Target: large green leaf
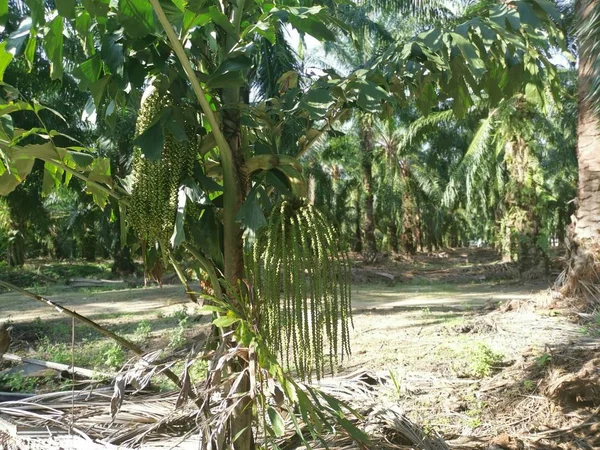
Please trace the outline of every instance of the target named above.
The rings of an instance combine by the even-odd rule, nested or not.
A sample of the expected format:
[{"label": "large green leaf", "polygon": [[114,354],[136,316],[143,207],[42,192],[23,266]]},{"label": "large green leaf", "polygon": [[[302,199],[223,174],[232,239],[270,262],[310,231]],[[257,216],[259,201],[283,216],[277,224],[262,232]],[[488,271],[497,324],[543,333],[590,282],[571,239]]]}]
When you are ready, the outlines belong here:
[{"label": "large green leaf", "polygon": [[80,40],[86,54],[88,56],[92,55],[95,51],[94,43],[94,39],[92,34],[90,30],[92,26],[92,18],[90,14],[86,11],[82,10],[79,13],[75,22],[75,26],[79,40]]},{"label": "large green leaf", "polygon": [[90,85],[89,88],[93,98],[96,109],[99,109],[105,94],[106,89],[112,78],[112,75],[107,75]]},{"label": "large green leaf", "polygon": [[449,33],[453,44],[457,46],[461,53],[469,69],[474,77],[479,78],[486,72],[486,67],[484,63],[477,54],[476,47],[464,37],[456,33]]},{"label": "large green leaf", "polygon": [[12,60],[13,56],[10,52],[6,51],[6,48],[8,44],[9,43],[5,41],[0,44],[0,81],[4,80],[3,79],[4,73],[6,69]]},{"label": "large green leaf", "polygon": [[282,437],[285,433],[285,424],[281,416],[278,411],[273,408],[272,406],[268,406],[267,411],[269,419],[271,423],[271,427],[276,437]]},{"label": "large green leaf", "polygon": [[229,72],[223,75],[219,76],[213,76],[207,80],[207,86],[213,89],[226,88],[230,88],[239,87],[245,84],[245,79],[243,74],[239,71],[235,72]]},{"label": "large green leaf", "polygon": [[250,69],[252,65],[252,60],[247,56],[243,54],[238,54],[233,56],[227,57],[219,66],[210,77],[213,78],[224,75],[229,73],[234,72],[246,71]]},{"label": "large green leaf", "polygon": [[185,6],[182,0],[177,0],[173,1],[169,0],[159,0],[162,7],[169,22],[177,28],[179,28],[183,25],[185,13]]},{"label": "large green leaf", "polygon": [[95,17],[100,20],[106,18],[109,10],[109,0],[82,0],[83,6],[92,17]]},{"label": "large green leaf", "polygon": [[45,0],[25,0],[25,2],[29,8],[31,17],[33,21],[33,24],[37,27],[45,23]]},{"label": "large green leaf", "polygon": [[0,118],[0,138],[5,141],[9,142],[12,141],[14,134],[14,129],[12,117],[11,115],[2,115]]},{"label": "large green leaf", "polygon": [[63,49],[64,45],[63,32],[63,18],[60,16],[56,16],[48,25],[48,30],[44,38],[43,45],[44,49],[51,64],[51,69],[50,76],[53,80],[62,78],[63,70]]},{"label": "large green leaf", "polygon": [[109,34],[102,35],[102,40],[101,55],[103,60],[106,64],[112,74],[123,76],[123,70],[125,57],[123,51],[123,44],[118,41],[121,37],[119,33],[113,33]]},{"label": "large green leaf", "polygon": [[79,87],[81,90],[85,90],[89,89],[90,85],[98,81],[102,71],[102,62],[100,54],[95,54],[79,65],[74,71],[74,75],[81,80]]},{"label": "large green leaf", "polygon": [[24,55],[28,66],[28,70],[30,73],[33,68],[35,58],[35,54],[37,45],[37,39],[35,35],[31,35],[28,40],[25,48]]},{"label": "large green leaf", "polygon": [[148,0],[119,0],[118,13],[118,17],[120,22],[124,28],[126,33],[133,38],[142,38],[153,32],[155,28],[154,19],[154,15],[152,7]]},{"label": "large green leaf", "polygon": [[290,14],[289,19],[290,24],[299,31],[303,32],[312,36],[318,40],[333,41],[335,40],[335,35],[320,19],[311,17],[305,18],[301,18]]},{"label": "large green leaf", "polygon": [[8,8],[8,0],[0,0],[0,26],[4,27],[3,26],[7,23],[9,9]]},{"label": "large green leaf", "polygon": [[76,0],[55,0],[56,7],[60,15],[68,19],[72,19],[75,18],[75,10]]},{"label": "large green leaf", "polygon": [[36,159],[41,159],[45,161],[60,157],[57,150],[50,142],[43,144],[35,144],[22,147],[5,147],[2,149],[9,163],[9,170],[6,170],[0,177],[0,195],[6,195],[13,191],[30,173]]},{"label": "large green leaf", "polygon": [[259,184],[251,190],[239,211],[236,219],[241,223],[243,228],[250,229],[255,235],[257,231],[264,226],[268,224],[261,206],[261,196],[264,190]]},{"label": "large green leaf", "polygon": [[42,187],[42,194],[45,196],[49,195],[52,192],[59,187],[62,181],[64,170],[58,167],[54,164],[47,162],[44,165],[44,171]]},{"label": "large green leaf", "polygon": [[300,108],[308,112],[311,119],[319,119],[325,116],[329,108],[333,103],[331,96],[331,91],[328,89],[320,88],[316,88],[310,90],[302,99],[300,103]]},{"label": "large green leaf", "polygon": [[159,120],[150,126],[134,140],[134,144],[140,148],[145,158],[146,158],[150,161],[155,161],[161,158],[164,145],[164,122]]},{"label": "large green leaf", "polygon": [[229,20],[227,16],[216,7],[211,5],[209,8],[208,14],[213,23],[214,23],[220,27],[228,33],[237,38],[235,29]]},{"label": "large green leaf", "polygon": [[5,196],[12,192],[29,174],[33,167],[35,160],[33,159],[20,159],[12,163],[10,167],[10,171],[6,170],[0,176],[0,196]]},{"label": "large green leaf", "polygon": [[240,319],[236,317],[226,316],[221,316],[219,317],[213,321],[213,325],[220,328],[226,328],[240,321]]}]

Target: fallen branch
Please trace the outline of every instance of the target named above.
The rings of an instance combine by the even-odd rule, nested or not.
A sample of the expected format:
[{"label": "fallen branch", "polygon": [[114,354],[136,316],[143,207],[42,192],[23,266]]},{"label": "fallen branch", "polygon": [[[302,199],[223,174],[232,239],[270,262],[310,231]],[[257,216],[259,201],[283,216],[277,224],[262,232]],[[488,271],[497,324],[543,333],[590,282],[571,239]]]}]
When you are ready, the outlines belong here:
[{"label": "fallen branch", "polygon": [[72,367],[68,365],[29,358],[24,358],[14,354],[7,353],[1,356],[6,361],[25,363],[45,367],[63,372],[67,372],[70,374],[76,374],[91,379],[95,377],[100,376],[108,378],[111,378],[115,375],[77,367]]},{"label": "fallen branch", "polygon": [[123,280],[106,280],[102,279],[98,280],[94,279],[76,278],[74,279],[69,279],[66,284],[72,287],[86,287],[105,286],[126,285],[127,283]]}]

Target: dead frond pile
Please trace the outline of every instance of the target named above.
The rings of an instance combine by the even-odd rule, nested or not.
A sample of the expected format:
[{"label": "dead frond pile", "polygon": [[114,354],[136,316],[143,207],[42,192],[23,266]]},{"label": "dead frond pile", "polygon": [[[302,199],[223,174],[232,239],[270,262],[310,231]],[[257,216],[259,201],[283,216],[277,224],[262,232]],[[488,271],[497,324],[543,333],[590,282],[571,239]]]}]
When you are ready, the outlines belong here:
[{"label": "dead frond pile", "polygon": [[[101,388],[39,395],[19,401],[0,403],[0,430],[4,429],[5,440],[9,433],[13,439],[13,447],[6,444],[6,448],[36,448],[32,447],[19,447],[18,443],[27,438],[29,445],[37,439],[48,450],[48,439],[63,435],[65,439],[75,439],[87,448],[161,448],[206,448],[202,436],[206,420],[211,420],[197,406],[198,399],[210,398],[211,418],[222,415],[223,399],[197,389],[197,400],[182,402],[180,392],[158,393],[120,388],[120,407],[114,411],[114,388]],[[408,419],[397,405],[383,405],[377,393],[378,386],[388,381],[370,372],[360,372],[348,376],[322,380],[319,385],[311,386],[345,403],[356,412],[356,417],[347,416],[358,427],[366,431],[375,448],[392,449],[412,448],[423,450],[441,450],[449,448],[439,436],[424,431]],[[288,415],[285,419],[287,432],[277,442],[280,447],[289,449],[304,448],[303,440],[308,441],[313,449],[331,448],[337,450],[359,449],[351,436],[336,429],[324,435],[320,441],[311,438],[309,427],[299,416],[293,418]],[[292,424],[295,419],[303,431],[303,438],[299,439]],[[65,445],[55,440],[56,445]]]}]

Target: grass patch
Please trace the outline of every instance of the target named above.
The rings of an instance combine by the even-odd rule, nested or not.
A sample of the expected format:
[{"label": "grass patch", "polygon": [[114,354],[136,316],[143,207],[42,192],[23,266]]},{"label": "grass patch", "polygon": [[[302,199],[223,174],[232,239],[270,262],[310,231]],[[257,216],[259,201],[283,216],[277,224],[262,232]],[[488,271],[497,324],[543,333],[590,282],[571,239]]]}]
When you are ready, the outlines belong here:
[{"label": "grass patch", "polygon": [[480,378],[490,376],[498,367],[503,361],[504,355],[495,352],[485,344],[480,343],[471,351],[470,360],[470,371],[473,376]]}]

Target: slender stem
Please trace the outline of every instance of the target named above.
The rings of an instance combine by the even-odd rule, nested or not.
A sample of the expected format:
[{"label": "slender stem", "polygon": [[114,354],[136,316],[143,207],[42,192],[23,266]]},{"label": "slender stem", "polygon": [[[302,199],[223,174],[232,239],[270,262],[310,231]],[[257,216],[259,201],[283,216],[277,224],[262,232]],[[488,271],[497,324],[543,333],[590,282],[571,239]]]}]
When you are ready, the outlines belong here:
[{"label": "slender stem", "polygon": [[184,287],[188,296],[189,296],[192,302],[198,303],[198,298],[190,288],[188,283],[185,274],[171,253],[169,251],[169,259],[175,270],[177,275]]},{"label": "slender stem", "polygon": [[[104,335],[143,358],[144,352],[142,349],[131,342],[112,332],[86,317],[79,314],[74,311],[70,310],[51,300],[16,286],[10,283],[0,280],[0,285],[10,290],[14,291],[43,303],[79,321],[84,323]],[[178,376],[168,369],[161,371],[173,382],[182,389]],[[188,394],[191,398],[195,398],[194,393],[190,391]]]},{"label": "slender stem", "polygon": [[168,19],[165,14],[163,9],[158,0],[149,0],[154,10],[166,33],[167,37],[189,80],[196,95],[198,101],[211,127],[225,165],[231,164],[232,160],[231,150],[222,132],[220,123],[214,112],[211,108],[206,98],[204,91],[200,85],[193,69],[190,61],[186,55],[184,49]]},{"label": "slender stem", "polygon": [[197,259],[199,263],[203,266],[211,281],[211,284],[215,293],[216,298],[221,301],[224,299],[221,287],[219,283],[219,279],[215,268],[213,264],[196,249],[192,246],[184,242],[184,247],[193,257]]}]

